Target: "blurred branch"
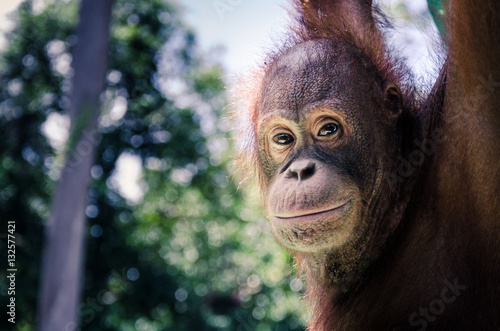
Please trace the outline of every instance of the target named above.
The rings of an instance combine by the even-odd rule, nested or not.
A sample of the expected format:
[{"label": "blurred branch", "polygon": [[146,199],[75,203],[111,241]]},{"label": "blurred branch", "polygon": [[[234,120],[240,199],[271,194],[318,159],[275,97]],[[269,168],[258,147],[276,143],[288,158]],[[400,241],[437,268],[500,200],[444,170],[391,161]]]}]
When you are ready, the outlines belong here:
[{"label": "blurred branch", "polygon": [[97,128],[97,122],[99,115],[99,99],[104,87],[108,53],[109,26],[113,0],[82,0],[80,12],[80,21],[76,34],[78,40],[74,50],[73,61],[74,76],[69,110],[72,126],[71,134],[64,167],[54,195],[49,221],[47,225],[42,269],[41,290],[38,311],[38,330],[74,330],[77,325],[77,307],[80,295],[81,282],[83,273],[82,266],[84,248],[85,212],[90,176],[90,170],[94,162],[96,151],[100,138]]}]

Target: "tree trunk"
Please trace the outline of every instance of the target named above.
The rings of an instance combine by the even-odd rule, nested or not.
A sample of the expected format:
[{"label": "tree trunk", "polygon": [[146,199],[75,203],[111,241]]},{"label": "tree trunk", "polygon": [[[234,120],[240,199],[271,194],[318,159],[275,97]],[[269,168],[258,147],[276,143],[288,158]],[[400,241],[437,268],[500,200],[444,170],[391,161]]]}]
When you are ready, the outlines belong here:
[{"label": "tree trunk", "polygon": [[76,32],[77,42],[74,49],[72,65],[74,72],[69,112],[71,120],[71,132],[67,147],[64,167],[53,198],[50,217],[46,228],[38,312],[38,330],[43,331],[59,330],[63,331],[76,329],[78,321],[77,308],[80,300],[81,284],[83,277],[84,243],[86,228],[86,218],[85,214],[90,176],[90,170],[93,164],[100,137],[97,127],[100,104],[99,100],[104,88],[108,51],[109,27],[113,0],[82,0],[80,11],[80,21]]}]

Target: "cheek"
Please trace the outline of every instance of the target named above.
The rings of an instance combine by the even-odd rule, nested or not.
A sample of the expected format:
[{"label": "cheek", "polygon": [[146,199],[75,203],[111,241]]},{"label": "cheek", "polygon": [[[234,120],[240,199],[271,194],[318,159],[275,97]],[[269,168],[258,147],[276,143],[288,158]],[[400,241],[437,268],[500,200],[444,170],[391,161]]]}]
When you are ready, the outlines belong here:
[{"label": "cheek", "polygon": [[261,185],[266,185],[268,190],[268,188],[272,185],[268,184],[273,180],[273,178],[277,173],[279,168],[277,163],[267,156],[267,154],[262,151],[261,151],[260,155],[261,159],[261,166],[260,164],[262,178],[260,179],[264,179],[264,182],[261,182]]},{"label": "cheek", "polygon": [[256,167],[261,168],[262,175],[265,179],[265,182],[268,183],[271,181],[273,176],[277,173],[279,164],[280,163],[277,162],[281,160],[276,160],[276,155],[272,155],[270,152],[270,147],[268,142],[266,138],[261,136],[259,139],[259,152],[261,165],[255,165]]},{"label": "cheek", "polygon": [[364,122],[355,118],[347,118],[341,132],[338,142],[314,144],[309,153],[313,158],[321,159],[324,163],[329,165],[358,187],[362,189],[370,183],[372,178],[377,171],[376,166],[377,153],[376,149],[378,137],[374,134],[373,130],[364,126]]},{"label": "cheek", "polygon": [[361,144],[353,146],[351,145],[338,148],[333,155],[329,149],[322,149],[318,148],[315,152],[315,157],[316,157],[332,167],[356,186],[362,189],[367,186],[371,178],[376,171],[375,164],[372,160],[371,154],[371,148],[367,142],[365,145]]}]

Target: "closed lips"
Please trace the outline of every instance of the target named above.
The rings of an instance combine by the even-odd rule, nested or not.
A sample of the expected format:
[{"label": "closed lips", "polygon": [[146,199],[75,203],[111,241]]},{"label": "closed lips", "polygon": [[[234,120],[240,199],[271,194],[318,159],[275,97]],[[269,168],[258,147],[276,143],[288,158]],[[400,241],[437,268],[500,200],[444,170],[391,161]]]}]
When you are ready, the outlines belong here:
[{"label": "closed lips", "polygon": [[342,207],[345,207],[349,201],[345,201],[340,205],[326,210],[315,212],[306,212],[302,213],[298,212],[294,214],[287,214],[283,213],[283,214],[274,216],[275,220],[281,222],[295,222],[293,221],[302,222],[306,222],[310,220],[315,220],[327,217],[327,216],[344,211],[346,209]]}]

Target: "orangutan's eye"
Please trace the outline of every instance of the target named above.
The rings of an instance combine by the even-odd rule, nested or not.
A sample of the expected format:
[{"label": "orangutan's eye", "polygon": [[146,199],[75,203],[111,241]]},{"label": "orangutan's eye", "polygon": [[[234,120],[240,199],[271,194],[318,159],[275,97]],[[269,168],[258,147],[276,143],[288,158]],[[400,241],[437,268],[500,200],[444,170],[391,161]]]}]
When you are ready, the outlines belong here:
[{"label": "orangutan's eye", "polygon": [[294,142],[294,140],[293,136],[287,133],[279,133],[273,137],[273,141],[278,144],[283,145],[288,145]]},{"label": "orangutan's eye", "polygon": [[321,128],[318,133],[318,136],[323,136],[321,137],[328,136],[335,134],[339,131],[339,125],[335,123],[328,123]]}]

